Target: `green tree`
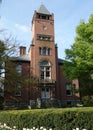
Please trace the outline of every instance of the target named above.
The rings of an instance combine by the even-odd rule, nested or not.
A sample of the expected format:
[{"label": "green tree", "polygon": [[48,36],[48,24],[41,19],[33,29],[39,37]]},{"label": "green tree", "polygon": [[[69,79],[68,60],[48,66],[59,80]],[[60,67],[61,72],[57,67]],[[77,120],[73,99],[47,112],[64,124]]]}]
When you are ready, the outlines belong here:
[{"label": "green tree", "polygon": [[9,39],[4,40],[6,41],[0,40],[0,77],[2,77],[5,73],[5,63],[11,61],[12,56],[16,55],[15,50],[17,53],[16,49],[19,48],[16,46],[18,46],[16,41],[14,40],[15,41],[11,41],[14,39],[8,38]]},{"label": "green tree", "polygon": [[[5,87],[9,86],[11,87],[12,85],[13,87],[14,83],[20,80],[21,83],[21,78],[19,76],[16,71],[16,69],[14,69],[14,63],[10,61],[12,61],[12,57],[17,54],[15,52],[15,51],[18,52],[16,51],[18,48],[17,41],[11,37],[7,38],[7,39],[3,41],[4,40],[0,40],[0,87],[1,89],[3,85]],[[10,88],[8,89],[12,90]],[[6,77],[7,75],[7,79]]]},{"label": "green tree", "polygon": [[[37,87],[38,85],[38,79],[37,77],[33,77],[33,75],[23,75],[18,72],[17,69],[18,62],[16,60],[16,55],[17,57],[16,53],[18,49],[18,46],[16,41],[13,41],[12,37],[10,40],[10,38],[4,41],[0,41],[0,83],[3,84],[4,88],[4,92],[6,93],[5,96],[8,93],[15,93],[16,86],[20,84],[21,88],[21,89],[25,89],[23,88],[26,87],[30,85],[30,86]],[[28,69],[30,69],[29,67]]]},{"label": "green tree", "polygon": [[67,49],[65,50],[66,54],[66,61],[64,63],[64,72],[66,76],[70,79],[78,78],[80,82],[80,88],[82,89],[80,89],[83,93],[84,95],[93,94],[93,75],[92,77],[93,73],[93,15],[91,15],[87,23],[83,22],[85,21],[81,21],[81,23],[77,26],[76,31],[76,35],[74,44],[72,45],[70,49]]},{"label": "green tree", "polygon": [[4,59],[5,51],[6,50],[7,50],[6,46],[5,46],[3,41],[0,40],[0,76],[1,74],[2,64]]},{"label": "green tree", "polygon": [[3,107],[3,91],[4,93],[3,89],[4,91],[4,87],[5,77],[4,79],[5,75],[5,63],[7,58],[6,57],[6,52],[8,49],[4,42],[5,41],[0,40],[0,109],[4,108]]}]

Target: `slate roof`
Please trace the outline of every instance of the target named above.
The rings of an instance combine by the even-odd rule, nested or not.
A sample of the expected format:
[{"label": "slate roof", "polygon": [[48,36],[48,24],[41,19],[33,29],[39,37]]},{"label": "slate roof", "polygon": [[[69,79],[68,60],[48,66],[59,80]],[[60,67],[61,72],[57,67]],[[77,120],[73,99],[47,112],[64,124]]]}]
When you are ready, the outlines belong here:
[{"label": "slate roof", "polygon": [[[29,55],[24,55],[17,57],[13,57],[13,60],[18,61],[25,61],[30,62],[31,61]],[[63,64],[64,60],[59,58],[58,59],[58,64]]]},{"label": "slate roof", "polygon": [[50,15],[50,13],[47,9],[42,3],[37,11],[38,13],[43,14]]},{"label": "slate roof", "polygon": [[13,60],[20,61],[26,61],[30,62],[30,58],[29,55],[24,55],[17,57],[13,58]]}]

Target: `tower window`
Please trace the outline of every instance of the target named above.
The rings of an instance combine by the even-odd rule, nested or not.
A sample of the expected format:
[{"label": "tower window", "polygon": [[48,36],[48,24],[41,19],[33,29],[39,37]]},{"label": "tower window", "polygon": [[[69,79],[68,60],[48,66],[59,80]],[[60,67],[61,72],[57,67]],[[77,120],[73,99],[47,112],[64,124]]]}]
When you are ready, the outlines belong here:
[{"label": "tower window", "polygon": [[46,55],[47,53],[47,48],[45,47],[41,50],[43,51],[43,55]]},{"label": "tower window", "polygon": [[45,35],[37,34],[37,40],[48,41],[53,41],[53,37],[48,35]]},{"label": "tower window", "polygon": [[39,55],[42,55],[42,49],[43,48],[39,47]]},{"label": "tower window", "polygon": [[48,55],[48,57],[51,53],[51,49],[46,47],[39,47],[39,54],[42,55]]},{"label": "tower window", "polygon": [[42,19],[46,19],[46,16],[44,15],[42,15]]},{"label": "tower window", "polygon": [[50,55],[50,48],[48,48],[48,55]]},{"label": "tower window", "polygon": [[39,13],[38,18],[41,19],[49,20],[49,15],[47,15],[40,14]]},{"label": "tower window", "polygon": [[51,67],[50,62],[46,61],[42,61],[41,63],[40,61],[40,78],[43,79],[47,80],[51,79]]}]

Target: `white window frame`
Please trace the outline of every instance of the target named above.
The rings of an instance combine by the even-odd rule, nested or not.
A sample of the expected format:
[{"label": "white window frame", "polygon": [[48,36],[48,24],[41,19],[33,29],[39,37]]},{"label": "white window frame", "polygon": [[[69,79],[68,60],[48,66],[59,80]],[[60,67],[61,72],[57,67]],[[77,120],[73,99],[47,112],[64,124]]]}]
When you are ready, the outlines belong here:
[{"label": "white window frame", "polygon": [[51,49],[46,47],[39,47],[39,55],[48,56],[52,55],[51,54]]},{"label": "white window frame", "polygon": [[[50,88],[42,88],[41,91],[41,98],[44,99],[50,99]],[[47,92],[47,90],[48,90],[48,91]]]},{"label": "white window frame", "polygon": [[[42,61],[40,64],[40,78],[46,80],[50,80],[51,78],[51,67],[50,62],[46,61]],[[47,72],[49,72],[49,76],[47,76]],[[49,70],[46,69],[49,67]],[[43,63],[46,62],[46,64]],[[42,75],[43,72],[43,77]]]},{"label": "white window frame", "polygon": [[16,70],[18,74],[22,74],[22,64],[17,64],[16,66]]},{"label": "white window frame", "polygon": [[[72,96],[71,88],[71,84],[66,84],[66,96]],[[69,91],[70,94],[69,95],[67,91]]]}]

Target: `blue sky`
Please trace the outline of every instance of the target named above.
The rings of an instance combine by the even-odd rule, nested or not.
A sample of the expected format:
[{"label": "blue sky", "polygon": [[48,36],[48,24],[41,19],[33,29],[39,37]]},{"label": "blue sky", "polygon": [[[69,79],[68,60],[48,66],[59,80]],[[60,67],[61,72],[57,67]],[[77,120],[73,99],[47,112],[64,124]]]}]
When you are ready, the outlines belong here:
[{"label": "blue sky", "polygon": [[90,16],[90,14],[93,14],[93,0],[1,0],[3,1],[1,5],[0,6],[0,17],[1,15],[0,22],[0,29],[5,29],[4,37],[6,37],[7,34],[11,35],[17,39],[21,45],[27,46],[28,49],[31,42],[31,22],[33,15],[35,9],[36,11],[39,7],[41,3],[43,3],[49,11],[50,13],[54,13],[55,23],[55,43],[59,44],[58,45],[58,54],[59,58],[65,58],[65,49],[70,47],[74,42],[74,39],[76,35],[75,32],[76,26],[79,25],[79,24],[82,19],[86,22],[87,22]]}]

